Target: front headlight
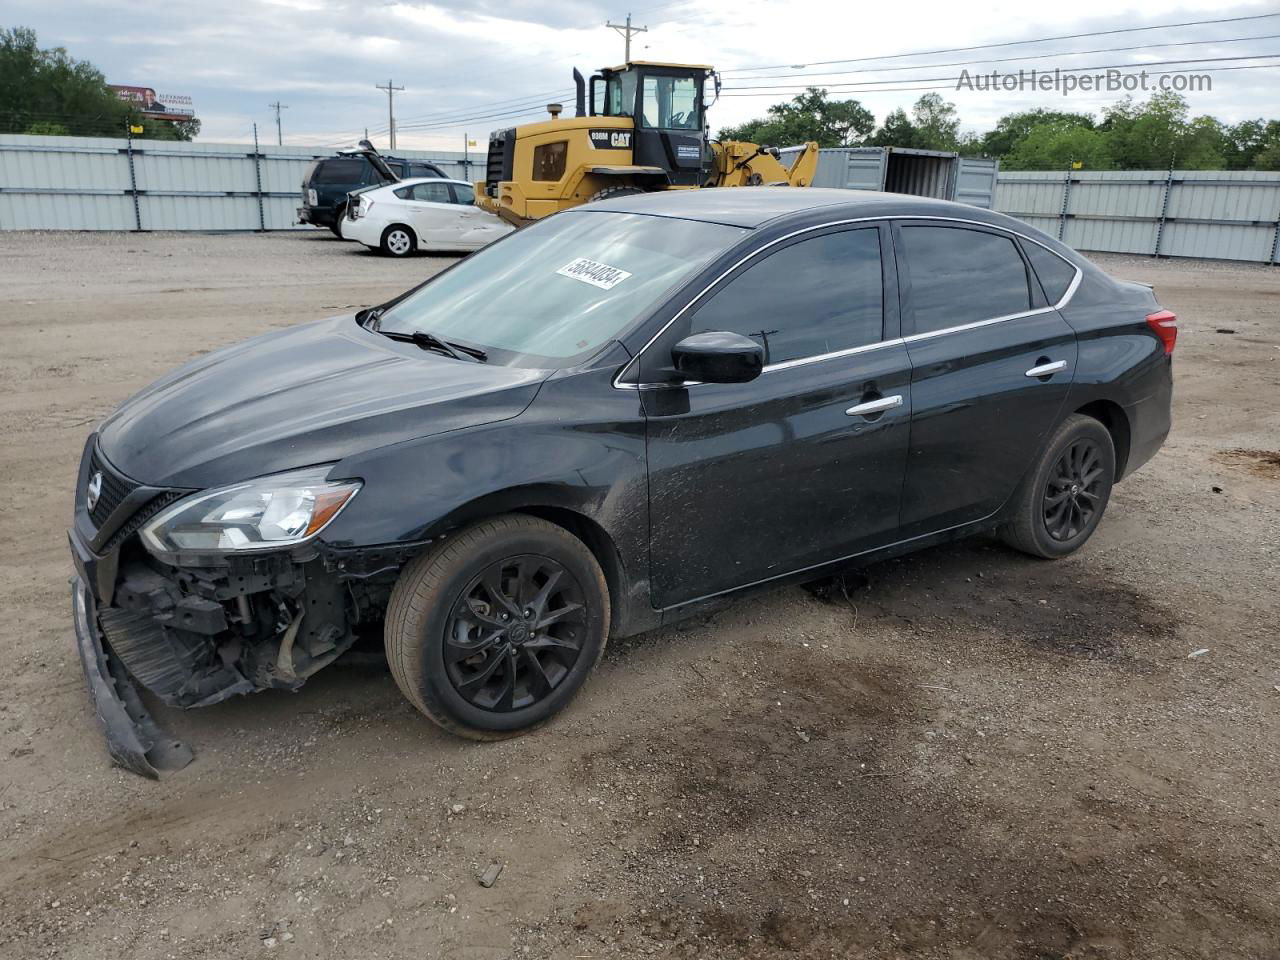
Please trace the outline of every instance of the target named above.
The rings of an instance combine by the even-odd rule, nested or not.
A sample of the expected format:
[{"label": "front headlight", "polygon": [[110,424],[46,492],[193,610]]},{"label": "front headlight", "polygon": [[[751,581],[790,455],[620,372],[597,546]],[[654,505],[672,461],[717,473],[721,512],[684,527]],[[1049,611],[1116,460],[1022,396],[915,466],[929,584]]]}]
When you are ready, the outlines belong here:
[{"label": "front headlight", "polygon": [[330,467],[319,467],[275,475],[195,494],[182,500],[157,515],[142,528],[141,535],[147,548],[159,554],[191,553],[212,554],[280,548],[301,544],[315,536],[335,517],[360,488],[360,481],[326,481]]}]

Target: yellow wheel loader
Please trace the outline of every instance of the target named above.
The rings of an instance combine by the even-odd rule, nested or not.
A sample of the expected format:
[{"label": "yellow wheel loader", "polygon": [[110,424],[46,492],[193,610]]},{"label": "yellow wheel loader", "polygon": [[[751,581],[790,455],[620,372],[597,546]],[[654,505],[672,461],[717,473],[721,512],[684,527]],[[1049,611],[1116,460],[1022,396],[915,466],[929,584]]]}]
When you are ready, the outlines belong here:
[{"label": "yellow wheel loader", "polygon": [[810,186],[817,166],[818,146],[814,141],[788,150],[789,163],[782,162],[783,151],[750,143],[709,139],[705,125],[704,86],[711,81],[718,96],[719,78],[709,66],[635,61],[600,71],[587,82],[575,68],[576,116],[560,119],[561,104],[548,104],[549,120],[496,131],[489,138],[485,180],[475,182],[476,203],[517,226],[570,207],[613,196],[659,190],[767,185]]}]

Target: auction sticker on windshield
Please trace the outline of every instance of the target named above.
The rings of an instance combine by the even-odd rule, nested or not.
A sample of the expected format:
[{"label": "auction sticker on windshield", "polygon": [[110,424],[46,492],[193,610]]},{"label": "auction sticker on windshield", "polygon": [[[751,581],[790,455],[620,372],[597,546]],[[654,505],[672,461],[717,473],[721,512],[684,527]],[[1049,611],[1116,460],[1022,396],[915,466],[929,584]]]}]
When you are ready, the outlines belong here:
[{"label": "auction sticker on windshield", "polygon": [[607,290],[612,288],[632,275],[631,273],[587,258],[578,258],[556,271],[556,273]]}]

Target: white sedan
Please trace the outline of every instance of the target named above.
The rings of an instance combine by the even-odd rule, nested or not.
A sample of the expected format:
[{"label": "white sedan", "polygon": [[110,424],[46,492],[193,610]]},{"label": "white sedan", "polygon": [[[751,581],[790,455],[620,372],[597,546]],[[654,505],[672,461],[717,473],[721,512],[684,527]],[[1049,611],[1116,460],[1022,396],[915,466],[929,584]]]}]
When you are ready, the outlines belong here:
[{"label": "white sedan", "polygon": [[392,257],[405,257],[418,250],[439,251],[469,251],[478,249],[511,231],[513,227],[495,216],[475,206],[473,186],[463,181],[437,178],[420,178],[405,180],[352,194],[340,235],[345,239],[357,241]]}]

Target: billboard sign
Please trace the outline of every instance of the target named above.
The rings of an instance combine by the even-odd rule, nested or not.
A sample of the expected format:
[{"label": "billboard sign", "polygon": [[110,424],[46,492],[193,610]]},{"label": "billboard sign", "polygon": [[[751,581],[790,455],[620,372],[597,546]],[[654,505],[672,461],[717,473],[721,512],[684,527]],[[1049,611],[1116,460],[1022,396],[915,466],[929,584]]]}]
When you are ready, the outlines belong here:
[{"label": "billboard sign", "polygon": [[186,95],[157,95],[153,88],[130,85],[111,84],[110,86],[120,100],[136,105],[143,114],[159,118],[181,120],[195,116],[191,97]]}]

